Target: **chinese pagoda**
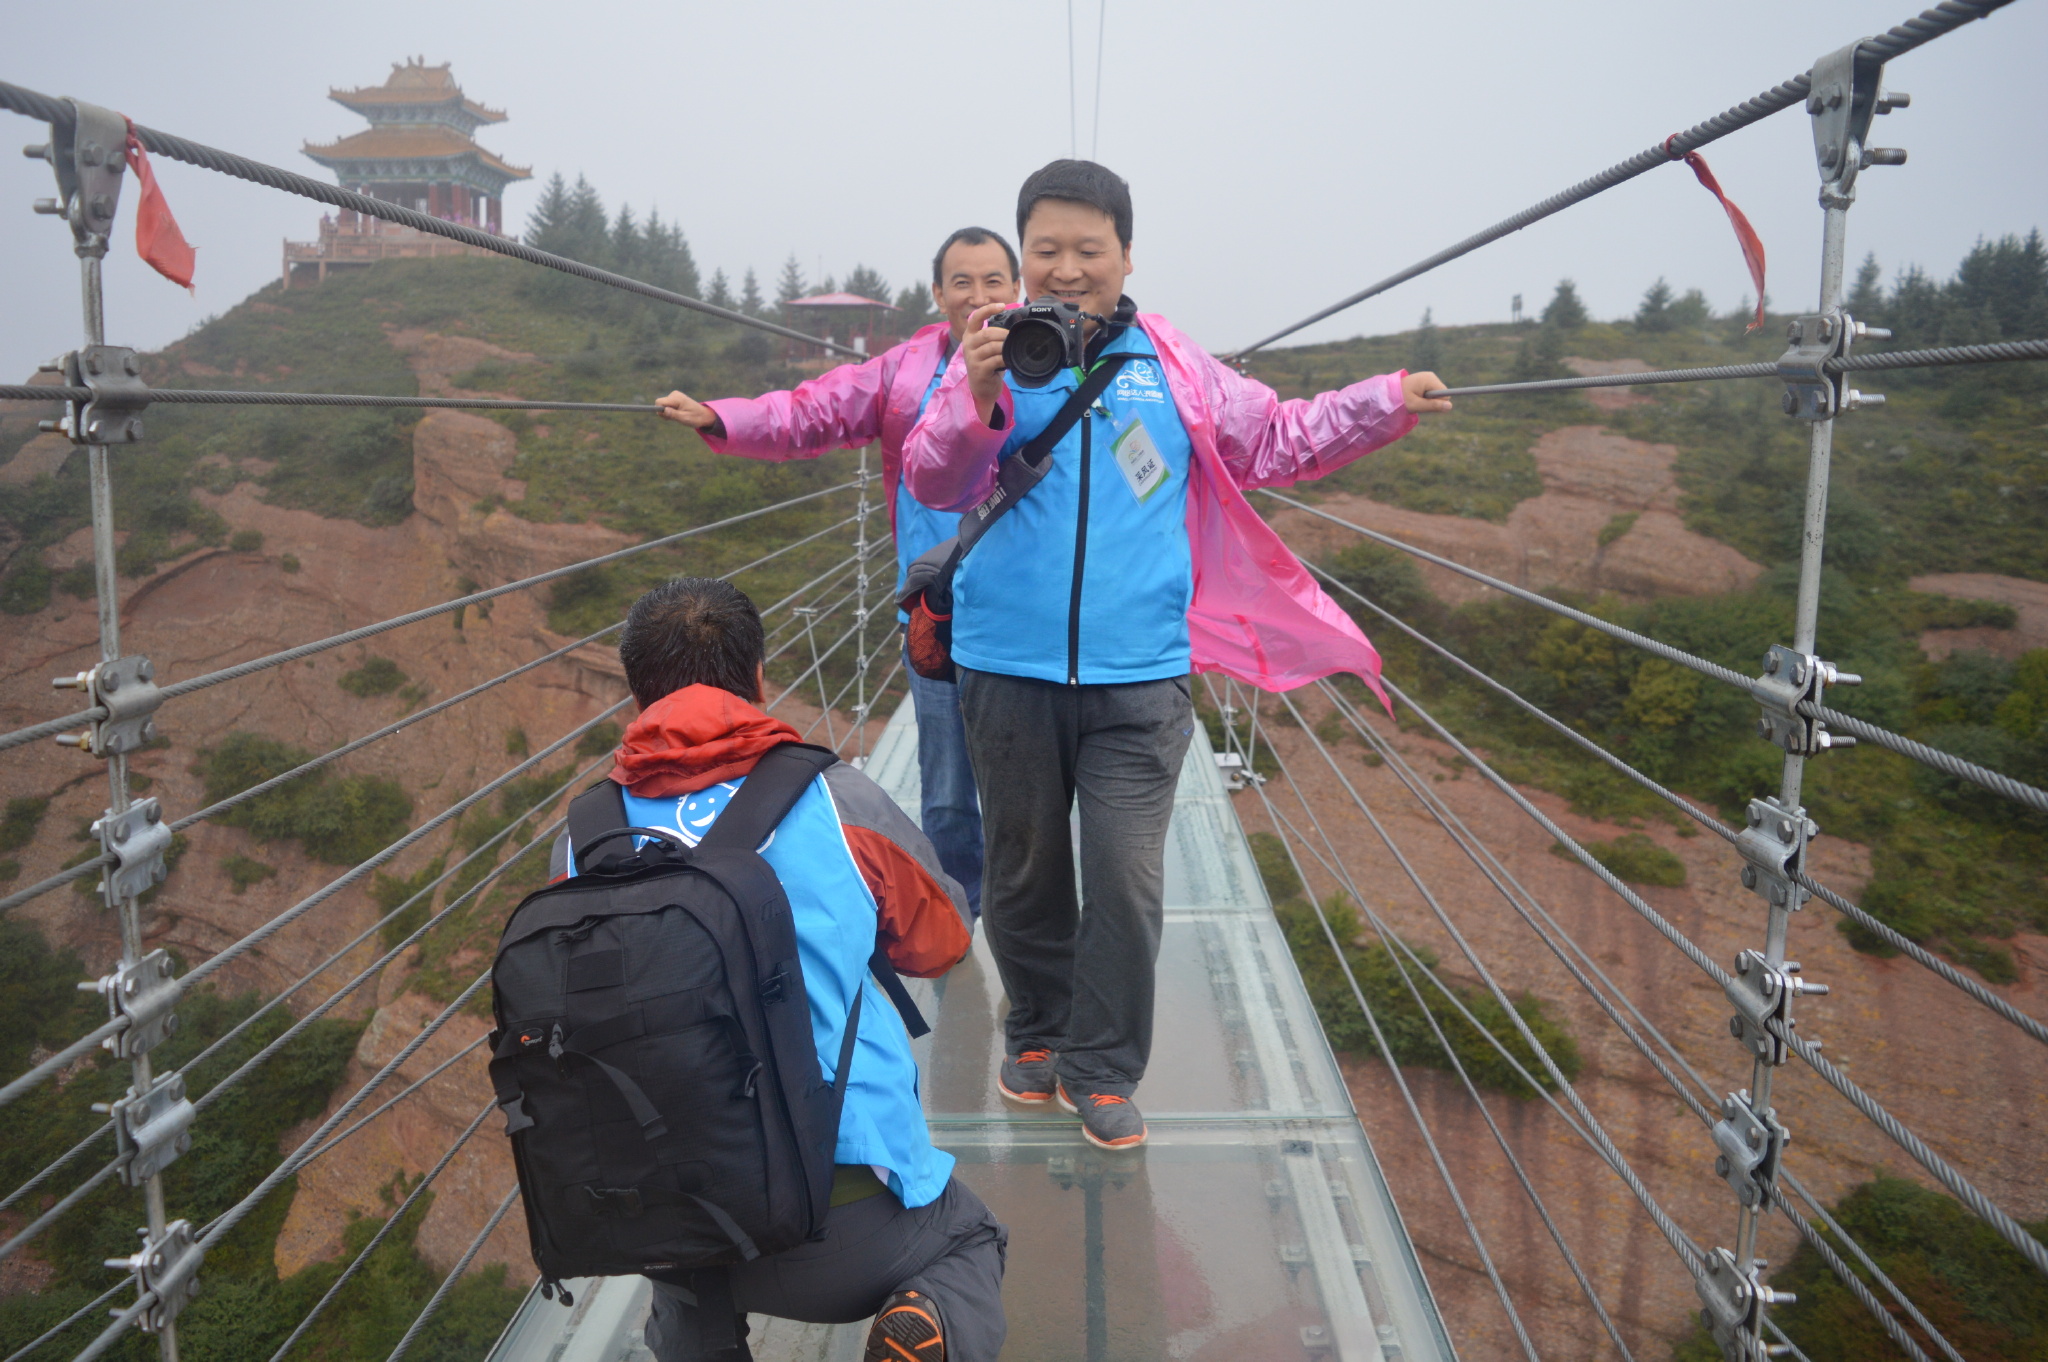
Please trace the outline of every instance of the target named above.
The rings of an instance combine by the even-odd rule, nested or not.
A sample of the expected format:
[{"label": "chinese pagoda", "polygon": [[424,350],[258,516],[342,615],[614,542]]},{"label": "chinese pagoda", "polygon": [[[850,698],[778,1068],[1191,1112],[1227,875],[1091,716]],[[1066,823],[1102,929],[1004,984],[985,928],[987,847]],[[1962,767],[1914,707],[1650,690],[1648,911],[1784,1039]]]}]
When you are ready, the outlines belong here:
[{"label": "chinese pagoda", "polygon": [[[383,85],[328,92],[331,99],[368,120],[370,128],[328,144],[305,144],[306,156],[335,172],[342,187],[439,217],[497,233],[502,231],[502,194],[509,185],[532,177],[530,170],[508,164],[472,140],[478,127],[505,121],[507,115],[469,99],[455,81],[450,64],[429,65],[422,56],[395,64]],[[284,285],[325,278],[329,268],[371,264],[379,259],[481,254],[476,248],[344,210],[322,222],[319,242],[285,244]]]}]

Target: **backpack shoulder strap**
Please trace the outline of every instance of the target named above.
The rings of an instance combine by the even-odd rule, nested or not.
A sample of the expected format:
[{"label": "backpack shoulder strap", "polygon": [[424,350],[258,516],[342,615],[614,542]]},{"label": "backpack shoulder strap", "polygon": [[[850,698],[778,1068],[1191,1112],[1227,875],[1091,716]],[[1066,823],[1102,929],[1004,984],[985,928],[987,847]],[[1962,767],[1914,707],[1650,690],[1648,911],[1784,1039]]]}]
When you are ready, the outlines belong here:
[{"label": "backpack shoulder strap", "polygon": [[704,849],[739,849],[751,852],[765,840],[815,778],[839,759],[827,748],[803,743],[783,743],[765,752],[700,844]]},{"label": "backpack shoulder strap", "polygon": [[570,838],[570,869],[575,869],[575,857],[604,833],[632,825],[626,811],[623,787],[607,777],[581,792],[572,799],[566,816]]}]

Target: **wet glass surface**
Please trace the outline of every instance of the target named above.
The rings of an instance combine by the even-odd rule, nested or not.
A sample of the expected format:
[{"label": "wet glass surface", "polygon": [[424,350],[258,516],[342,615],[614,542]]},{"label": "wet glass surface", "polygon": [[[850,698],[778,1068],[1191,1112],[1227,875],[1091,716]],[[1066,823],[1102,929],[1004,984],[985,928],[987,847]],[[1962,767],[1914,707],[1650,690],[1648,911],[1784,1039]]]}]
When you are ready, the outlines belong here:
[{"label": "wet glass surface", "polygon": [[[1280,935],[1204,734],[1198,728],[1183,773],[1167,844],[1166,911],[1152,1063],[1138,1097],[1151,1130],[1148,1145],[1133,1154],[1109,1155],[1084,1143],[1075,1117],[1011,1108],[993,1089],[1001,1054],[1001,989],[985,943],[941,982],[911,981],[935,1031],[916,1044],[933,1138],[959,1160],[958,1173],[1011,1229],[1005,1296],[1010,1330],[1004,1357],[1019,1362],[1125,1359],[1447,1359],[1453,1356],[1387,1188]],[[531,1297],[492,1357],[507,1362],[642,1362],[633,1318],[646,1310],[643,1283],[613,1278],[571,1310]],[[763,1362],[858,1359],[865,1326],[807,1326],[755,1318],[753,1352]],[[905,705],[866,768],[914,816],[918,806],[914,721]]]}]

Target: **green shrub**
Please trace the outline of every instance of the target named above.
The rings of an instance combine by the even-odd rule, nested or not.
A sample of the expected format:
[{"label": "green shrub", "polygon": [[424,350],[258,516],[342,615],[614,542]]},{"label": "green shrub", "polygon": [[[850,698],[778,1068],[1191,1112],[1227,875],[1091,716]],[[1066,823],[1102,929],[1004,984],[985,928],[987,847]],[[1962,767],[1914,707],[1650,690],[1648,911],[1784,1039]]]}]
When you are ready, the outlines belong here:
[{"label": "green shrub", "polygon": [[515,727],[507,731],[504,746],[505,753],[510,756],[522,758],[530,754],[530,745],[528,737],[523,727]]},{"label": "green shrub", "polygon": [[[1395,1059],[1404,1065],[1451,1069],[1451,1064],[1429,1023],[1432,1017],[1472,1081],[1525,1099],[1536,1095],[1500,1054],[1500,1049],[1454,1009],[1404,952],[1398,965],[1393,951],[1383,941],[1360,947],[1355,940],[1361,930],[1357,912],[1347,897],[1336,894],[1321,906]],[[1371,1057],[1381,1057],[1370,1026],[1278,836],[1254,832],[1252,846],[1276,914],[1331,1047]],[[1552,1083],[1513,1021],[1490,991],[1452,985],[1452,991],[1481,1025],[1545,1088]],[[1569,1081],[1583,1066],[1575,1041],[1548,1005],[1526,995],[1515,1000],[1514,1008]],[[1429,1007],[1426,1013],[1402,978],[1402,964]],[[1427,948],[1412,947],[1415,956],[1433,970],[1437,959]]]},{"label": "green shrub", "polygon": [[391,659],[371,655],[359,667],[343,673],[337,678],[337,684],[345,691],[360,698],[367,698],[396,692],[408,682],[407,674]]},{"label": "green shrub", "polygon": [[20,555],[17,564],[4,576],[0,576],[0,611],[16,615],[34,614],[47,607],[52,599],[52,574],[39,553],[28,551]]},{"label": "green shrub", "polygon": [[[1683,887],[1687,878],[1686,866],[1678,857],[1639,832],[1630,832],[1610,841],[1584,839],[1579,843],[1598,863],[1618,878],[1630,884],[1664,887]],[[1577,863],[1578,858],[1562,844],[1553,842],[1549,848],[1552,854]]]},{"label": "green shrub", "polygon": [[575,755],[581,759],[594,760],[614,750],[622,739],[622,728],[615,722],[608,720],[589,729],[578,741],[574,749]]},{"label": "green shrub", "polygon": [[277,873],[274,867],[237,852],[223,861],[223,869],[228,876],[234,892],[238,895],[245,893],[249,887],[274,877]]},{"label": "green shrub", "polygon": [[40,797],[20,796],[9,800],[0,816],[0,853],[16,851],[30,845],[49,806],[49,799]]},{"label": "green shrub", "polygon": [[[287,782],[222,815],[218,821],[246,828],[264,841],[296,840],[312,858],[332,864],[354,864],[375,853],[405,831],[412,813],[412,801],[399,784],[387,778],[367,775],[338,776],[323,766]],[[202,749],[192,770],[204,779],[208,802],[220,800],[288,771],[310,759],[310,753],[254,733],[235,732],[213,749]]]},{"label": "green shrub", "polygon": [[234,533],[229,540],[228,546],[230,550],[239,553],[253,553],[260,552],[264,543],[264,535],[259,530],[245,529]]},{"label": "green shrub", "polygon": [[294,553],[285,553],[280,557],[279,564],[282,571],[287,574],[297,574],[301,569],[301,561]]},{"label": "green shrub", "polygon": [[1640,518],[1640,512],[1628,512],[1615,515],[1602,528],[1596,537],[1599,547],[1607,547],[1627,534]]},{"label": "green shrub", "polygon": [[433,905],[433,895],[425,891],[441,874],[445,865],[446,856],[437,856],[410,876],[402,877],[379,871],[373,877],[370,895],[385,916],[416,897],[420,900],[384,924],[380,933],[384,947],[389,950],[412,934],[430,915]]}]

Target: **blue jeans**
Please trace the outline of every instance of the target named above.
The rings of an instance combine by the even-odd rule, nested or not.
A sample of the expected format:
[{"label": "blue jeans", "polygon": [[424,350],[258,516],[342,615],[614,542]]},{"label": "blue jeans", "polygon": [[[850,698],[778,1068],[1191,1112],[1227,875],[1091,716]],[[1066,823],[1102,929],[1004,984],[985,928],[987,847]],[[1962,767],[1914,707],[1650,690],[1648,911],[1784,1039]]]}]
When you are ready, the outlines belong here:
[{"label": "blue jeans", "polygon": [[909,666],[906,654],[905,669],[918,720],[920,773],[922,787],[921,828],[934,847],[944,871],[960,884],[967,894],[970,924],[979,919],[984,862],[983,831],[973,771],[969,761],[957,685],[923,678]]}]

